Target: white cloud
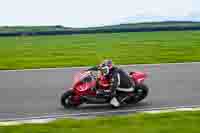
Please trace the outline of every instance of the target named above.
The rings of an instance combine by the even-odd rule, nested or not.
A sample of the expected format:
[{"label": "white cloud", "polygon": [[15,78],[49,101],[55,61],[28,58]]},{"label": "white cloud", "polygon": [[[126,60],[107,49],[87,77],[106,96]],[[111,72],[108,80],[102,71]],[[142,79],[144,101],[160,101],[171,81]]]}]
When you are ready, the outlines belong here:
[{"label": "white cloud", "polygon": [[52,24],[50,25],[61,24],[67,26],[81,27],[82,26],[90,26],[107,25],[119,22],[124,19],[141,15],[145,17],[152,16],[180,17],[186,16],[192,12],[200,12],[200,11],[197,5],[199,3],[200,4],[197,0],[148,0],[150,1],[144,0],[53,0],[55,1],[49,0],[20,0],[16,1],[10,0],[0,0],[0,25],[47,25]]}]

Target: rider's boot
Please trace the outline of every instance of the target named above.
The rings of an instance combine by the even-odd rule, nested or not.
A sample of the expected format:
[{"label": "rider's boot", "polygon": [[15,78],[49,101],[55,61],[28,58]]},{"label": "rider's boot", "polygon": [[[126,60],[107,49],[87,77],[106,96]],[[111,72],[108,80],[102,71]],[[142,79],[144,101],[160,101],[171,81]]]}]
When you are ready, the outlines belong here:
[{"label": "rider's boot", "polygon": [[119,107],[120,105],[120,103],[116,97],[113,97],[110,102],[110,104],[114,107]]}]

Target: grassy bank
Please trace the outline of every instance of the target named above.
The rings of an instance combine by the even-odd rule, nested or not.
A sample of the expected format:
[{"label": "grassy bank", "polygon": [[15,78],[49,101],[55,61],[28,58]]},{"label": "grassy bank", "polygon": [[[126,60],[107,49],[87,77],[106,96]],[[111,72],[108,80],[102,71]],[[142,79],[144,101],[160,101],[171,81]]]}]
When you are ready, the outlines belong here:
[{"label": "grassy bank", "polygon": [[151,32],[129,33],[98,34],[79,35],[67,36],[48,36],[26,37],[10,37],[0,38],[0,69],[15,69],[34,68],[78,66],[93,65],[100,62],[103,58],[112,58],[116,64],[127,64],[150,63],[185,62],[196,61],[200,61],[200,31],[183,31],[181,32]]},{"label": "grassy bank", "polygon": [[200,131],[199,125],[200,121],[200,116],[199,118],[200,112],[198,111],[194,111],[196,112],[177,112],[173,113],[155,114],[144,114],[128,116],[118,117],[102,118],[87,120],[65,120],[57,121],[52,123],[40,125],[39,124],[31,125],[25,125],[5,127],[0,127],[0,132],[3,133],[59,133],[88,133],[92,132],[99,133],[135,133],[187,133],[199,133]]}]

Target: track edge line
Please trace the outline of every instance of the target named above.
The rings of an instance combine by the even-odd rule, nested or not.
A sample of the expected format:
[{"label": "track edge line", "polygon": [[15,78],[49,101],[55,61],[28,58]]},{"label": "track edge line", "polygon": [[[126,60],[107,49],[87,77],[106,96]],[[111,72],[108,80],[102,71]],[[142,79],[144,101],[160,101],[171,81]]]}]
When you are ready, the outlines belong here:
[{"label": "track edge line", "polygon": [[[70,115],[63,115],[57,116],[50,118],[52,117],[46,118],[44,118],[40,117],[42,118],[37,117],[15,120],[2,121],[2,123],[0,120],[0,126],[11,126],[27,124],[43,124],[47,123],[52,122],[61,118],[72,118],[77,115],[77,116],[82,114],[70,114],[72,115],[68,114]],[[165,113],[173,112],[190,111],[200,111],[200,106],[195,107],[191,107],[187,106],[189,107],[184,107],[180,108],[176,107],[169,107],[157,109],[152,109],[142,110],[144,111],[137,109],[139,110],[128,110],[128,112],[132,111],[133,112],[135,111],[137,114],[140,113],[154,114]],[[96,114],[100,113],[104,113],[102,112],[96,112]],[[116,112],[118,111],[113,111]],[[70,117],[71,115],[72,117]],[[94,113],[95,115],[95,112]]]}]

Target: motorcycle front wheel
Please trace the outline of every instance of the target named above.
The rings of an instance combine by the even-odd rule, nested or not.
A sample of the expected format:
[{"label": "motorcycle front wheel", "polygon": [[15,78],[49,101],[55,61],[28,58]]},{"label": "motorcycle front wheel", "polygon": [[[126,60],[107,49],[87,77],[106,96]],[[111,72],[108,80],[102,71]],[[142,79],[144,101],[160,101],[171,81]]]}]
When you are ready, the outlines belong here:
[{"label": "motorcycle front wheel", "polygon": [[146,98],[149,92],[149,87],[148,89],[147,85],[143,84],[138,85],[136,87],[136,91],[135,89],[134,95],[131,99],[127,101],[128,102],[126,103],[135,104],[141,101]]},{"label": "motorcycle front wheel", "polygon": [[60,101],[62,106],[65,108],[69,108],[78,106],[80,104],[74,103],[73,103],[72,99],[73,95],[73,91],[72,90],[68,90],[62,94],[61,97]]}]

